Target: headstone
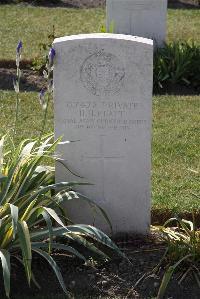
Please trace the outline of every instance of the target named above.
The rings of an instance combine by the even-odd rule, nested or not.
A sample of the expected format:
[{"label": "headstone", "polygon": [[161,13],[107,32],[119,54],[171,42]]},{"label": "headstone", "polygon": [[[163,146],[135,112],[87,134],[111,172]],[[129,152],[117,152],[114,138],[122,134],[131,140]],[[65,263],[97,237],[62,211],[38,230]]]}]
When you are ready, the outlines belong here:
[{"label": "headstone", "polygon": [[167,0],[107,0],[106,8],[107,10],[107,31],[109,32],[111,26],[115,33],[122,34],[127,34],[149,38],[155,40],[154,45],[159,47],[163,45],[166,37],[166,28],[167,6]]},{"label": "headstone", "polygon": [[[79,187],[78,191],[90,198],[105,210],[110,220],[115,234],[136,232],[145,234],[149,230],[150,220],[150,181],[151,159],[151,125],[153,44],[152,40],[125,35],[109,34],[89,34],[85,35],[68,36],[61,38],[55,39],[54,44],[56,55],[54,70],[55,131],[56,138],[62,135],[64,140],[75,141],[59,147],[59,155],[63,157],[65,163],[72,173],[76,173],[84,179],[75,176],[71,173],[67,172],[64,166],[58,163],[56,167],[56,181],[86,181],[95,185]],[[91,208],[88,203],[78,200],[66,202],[68,216],[76,223],[85,223],[94,225],[109,233],[109,225],[98,211]]]}]

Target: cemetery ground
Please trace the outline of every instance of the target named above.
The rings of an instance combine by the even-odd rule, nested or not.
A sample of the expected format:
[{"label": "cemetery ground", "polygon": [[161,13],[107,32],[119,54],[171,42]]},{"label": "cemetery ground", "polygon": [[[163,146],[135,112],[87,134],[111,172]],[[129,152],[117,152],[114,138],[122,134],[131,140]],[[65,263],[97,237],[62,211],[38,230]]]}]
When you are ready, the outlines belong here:
[{"label": "cemetery ground", "polygon": [[[153,102],[153,124],[152,189],[153,207],[152,211],[154,223],[162,223],[170,216],[181,215],[188,219],[187,213],[194,209],[198,211],[199,203],[195,196],[199,188],[197,168],[199,160],[199,96],[190,96],[156,95]],[[153,269],[157,264],[163,253],[163,244],[159,245],[152,240],[142,240],[136,237],[125,248],[125,252],[133,263],[133,267],[121,263],[118,267],[115,262],[108,265],[103,265],[95,270],[81,266],[75,258],[74,263],[69,257],[66,262],[66,256],[57,255],[65,280],[71,291],[75,294],[75,298],[85,298],[100,298],[101,294],[105,298],[127,298],[145,298],[154,294],[160,279],[150,279],[133,290],[133,283],[145,273]],[[24,283],[22,288],[21,281],[25,280],[23,269],[14,262],[18,274],[13,273],[12,287],[21,299],[21,292],[28,295],[23,299],[32,299],[31,295],[35,294],[37,299],[42,299],[39,294],[47,294],[46,283],[48,278],[48,294],[60,294],[57,299],[63,299],[60,288],[53,274],[45,263],[35,258],[34,265],[34,273],[38,276],[42,287],[41,291],[31,289]],[[40,133],[42,115],[37,92],[22,92],[21,97],[21,121],[19,125],[19,131],[18,140],[33,137]],[[15,92],[2,90],[0,94],[1,114],[1,133],[4,134],[11,127],[15,109],[15,104],[13,100],[15,96]],[[198,298],[199,294],[198,288],[189,281],[182,288],[177,288],[177,281],[174,280],[168,292],[174,298],[191,298]],[[51,105],[47,126],[50,132],[53,128],[53,105]],[[119,241],[118,245],[123,248]]]},{"label": "cemetery ground", "polygon": [[[13,60],[15,53],[16,44],[20,38],[23,39],[24,48],[23,53],[23,60],[30,60],[36,57],[41,57],[40,44],[49,44],[48,34],[52,34],[53,25],[55,25],[55,36],[63,36],[73,34],[95,32],[100,32],[103,25],[105,25],[105,9],[101,8],[92,9],[54,8],[35,7],[19,5],[2,5],[0,8],[0,37],[1,41],[0,56],[0,61]],[[168,30],[168,42],[178,40],[185,41],[189,41],[193,40],[200,44],[199,26],[200,27],[199,9],[168,9],[168,22],[167,26]]]},{"label": "cemetery ground", "polygon": [[[199,96],[183,96],[163,95],[161,96],[154,96],[153,109],[153,149],[152,162],[153,166],[152,175],[153,184],[152,188],[153,208],[157,211],[153,213],[156,222],[156,214],[159,213],[160,217],[164,217],[166,211],[181,213],[198,209],[199,203],[193,193],[197,192],[199,184],[197,171],[197,167],[199,159],[199,110],[200,100]],[[20,95],[21,101],[21,120],[19,126],[18,142],[24,138],[32,138],[40,133],[42,113],[38,98],[38,92],[25,92]],[[12,121],[15,113],[15,104],[13,100],[15,96],[14,91],[1,91],[0,95],[1,121],[0,119],[1,131],[4,135],[9,127],[13,125]],[[50,132],[53,130],[53,104],[51,108],[47,125]]]},{"label": "cemetery ground", "polygon": [[[200,225],[199,206],[197,195],[199,191],[199,150],[200,96],[195,94],[182,95],[154,95],[153,104],[152,185],[152,223],[161,224],[171,216],[178,215],[191,220],[192,211],[196,211],[197,224]],[[84,10],[56,8],[36,8],[19,6],[5,5],[0,8],[0,30],[1,34],[0,61],[0,90],[0,135],[6,133],[13,125],[12,121],[15,111],[15,94],[12,90],[12,81],[9,74],[11,70],[7,66],[14,66],[13,60],[16,44],[19,38],[23,39],[24,45],[23,58],[29,61],[40,56],[39,43],[48,43],[47,34],[52,32],[52,25],[56,24],[55,32],[57,36],[87,32],[99,32],[101,27],[104,23],[105,13],[101,8]],[[129,258],[132,263],[114,261],[108,264],[103,264],[94,268],[82,265],[78,259],[58,253],[54,253],[55,258],[61,268],[67,285],[76,299],[88,298],[154,298],[160,282],[160,277],[150,277],[134,288],[135,282],[146,273],[152,270],[158,263],[164,252],[165,248],[163,243],[158,242],[155,233],[149,238],[143,238],[136,236],[124,244],[121,239],[115,241]],[[11,299],[63,299],[62,291],[48,265],[34,255],[33,272],[43,288],[39,291],[35,288],[30,289],[25,282],[25,274],[22,268],[16,261],[12,261],[15,269],[12,274],[12,288]],[[38,101],[38,90],[43,85],[42,78],[34,72],[27,70],[27,63],[25,72],[32,77],[22,85],[30,92],[22,92],[20,96],[21,100],[21,105],[18,141],[37,136],[41,128],[42,111]],[[168,15],[168,41],[177,40],[187,40],[192,38],[200,44],[200,10],[174,10],[170,9]],[[175,276],[168,289],[166,298],[200,298],[200,290],[190,275],[182,285],[177,284],[178,276]],[[47,125],[49,131],[53,131],[53,105],[51,102]],[[0,299],[4,296],[0,287]],[[41,30],[42,26],[46,30]]]}]

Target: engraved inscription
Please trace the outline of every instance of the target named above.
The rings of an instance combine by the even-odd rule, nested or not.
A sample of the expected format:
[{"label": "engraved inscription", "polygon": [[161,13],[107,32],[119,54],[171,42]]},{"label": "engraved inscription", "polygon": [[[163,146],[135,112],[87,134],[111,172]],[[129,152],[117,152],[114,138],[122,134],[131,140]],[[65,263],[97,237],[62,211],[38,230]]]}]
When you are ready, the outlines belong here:
[{"label": "engraved inscription", "polygon": [[107,96],[117,94],[120,90],[123,85],[125,76],[125,70],[122,64],[118,58],[114,54],[104,52],[104,49],[93,54],[86,58],[81,67],[80,72],[80,78],[84,86],[88,91],[94,95],[99,96]]},{"label": "engraved inscription", "polygon": [[66,103],[68,113],[69,117],[66,117],[65,124],[66,126],[70,126],[77,129],[97,129],[102,130],[106,129],[119,130],[129,130],[134,127],[138,127],[145,128],[147,123],[146,119],[142,119],[138,118],[138,117],[144,109],[143,103],[130,101],[126,102],[121,102],[111,101],[113,102],[101,101],[96,102],[88,101],[78,101],[74,100]]}]

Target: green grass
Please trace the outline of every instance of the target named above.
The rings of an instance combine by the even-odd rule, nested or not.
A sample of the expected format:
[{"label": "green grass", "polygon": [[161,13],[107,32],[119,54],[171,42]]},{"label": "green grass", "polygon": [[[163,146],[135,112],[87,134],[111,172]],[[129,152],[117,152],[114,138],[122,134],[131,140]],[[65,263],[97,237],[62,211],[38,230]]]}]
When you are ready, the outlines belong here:
[{"label": "green grass", "polygon": [[[44,113],[41,108],[41,105],[39,104],[38,93],[36,92],[25,92],[20,94],[20,120],[18,124],[17,131],[17,139],[16,141],[20,142],[24,138],[35,138],[40,132],[42,125],[42,121]],[[0,135],[4,135],[8,132],[12,133],[12,129],[14,125],[15,119],[15,92],[0,91],[0,109],[1,113],[0,128]],[[46,126],[49,132],[53,130],[53,110],[51,105]]]},{"label": "green grass", "polygon": [[[175,210],[181,212],[191,210],[194,208],[199,208],[199,203],[191,193],[199,193],[199,176],[195,171],[200,171],[199,157],[200,141],[199,137],[200,109],[200,96],[156,96],[154,99],[153,136],[153,147],[152,162],[153,166],[152,175],[152,189],[153,207],[155,208]],[[38,136],[41,126],[42,112],[38,100],[38,93],[21,93],[21,112],[18,139],[27,138]],[[0,92],[0,108],[1,112],[0,127],[0,136],[11,130],[14,121],[15,107],[15,96],[14,92],[5,92]],[[49,131],[53,129],[53,113],[52,106],[49,115],[47,127]]]},{"label": "green grass", "polygon": [[152,194],[154,207],[164,209],[170,209],[178,211],[190,211],[194,208],[200,208],[199,201],[191,193],[199,194],[200,172],[197,175],[196,171],[200,171],[200,161],[199,157],[200,143],[199,135],[200,133],[199,125],[200,121],[200,96],[190,96],[186,97],[182,96],[163,96],[154,98],[154,103],[153,142],[153,153],[152,157],[153,171],[152,181],[153,183]]},{"label": "green grass", "polygon": [[200,43],[200,10],[195,9],[197,10],[188,9],[190,10],[182,9],[169,9],[168,12],[168,19],[167,24],[168,32],[168,36],[167,40],[170,41],[182,40],[187,41],[195,40],[199,45]]},{"label": "green grass", "polygon": [[15,56],[15,50],[18,40],[23,40],[24,46],[23,58],[29,59],[40,55],[39,50],[39,44],[48,42],[48,34],[52,32],[53,25],[55,25],[55,30],[56,36],[61,36],[81,33],[100,32],[101,25],[104,25],[104,11],[101,9],[76,9],[54,8],[43,8],[27,7],[11,5],[2,5],[0,8],[0,41],[1,45],[0,50],[0,59],[13,59]]},{"label": "green grass", "polygon": [[[62,36],[72,34],[96,32],[100,32],[101,26],[105,24],[105,9],[78,9],[56,8],[41,8],[28,6],[4,5],[0,5],[0,59],[13,59],[15,56],[15,50],[18,40],[23,40],[24,48],[23,58],[29,59],[40,55],[39,50],[39,43],[46,43],[48,40],[47,35],[52,32],[52,28],[55,24],[56,36]],[[168,41],[177,40],[177,39],[184,40],[193,39],[200,44],[200,10],[176,10],[168,9]]]}]

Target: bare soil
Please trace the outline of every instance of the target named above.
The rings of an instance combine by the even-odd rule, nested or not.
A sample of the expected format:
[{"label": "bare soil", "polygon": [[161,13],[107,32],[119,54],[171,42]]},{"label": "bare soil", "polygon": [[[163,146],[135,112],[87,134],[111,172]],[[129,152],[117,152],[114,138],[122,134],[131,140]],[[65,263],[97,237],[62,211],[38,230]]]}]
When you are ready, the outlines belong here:
[{"label": "bare soil", "polygon": [[[46,84],[45,80],[42,75],[40,75],[38,71],[36,71],[28,69],[24,69],[23,71],[22,69],[22,75],[20,85],[20,90],[23,91],[38,91],[38,92],[43,88],[45,88]],[[164,88],[162,89],[156,90],[155,89],[154,94],[161,94],[182,95],[196,95],[200,94],[200,87],[196,89],[193,88],[189,86],[188,87],[183,85],[167,85],[169,86],[164,86]],[[1,67],[0,65],[0,90],[13,90],[13,80],[15,77],[16,72],[15,68],[9,68]]]},{"label": "bare soil", "polygon": [[[0,4],[9,3],[16,3],[20,5],[36,5],[52,7],[62,7],[83,8],[101,7],[106,5],[106,0],[45,0],[41,1],[35,0],[25,0],[27,1],[20,0],[22,1],[16,0],[0,0]],[[192,8],[196,8],[200,6],[200,0],[168,0],[168,6],[171,8],[188,8],[186,9]]]},{"label": "bare soil", "polygon": [[[157,265],[165,250],[164,244],[159,243],[154,236],[145,237],[136,236],[132,236],[129,241],[117,240],[117,244],[128,257],[129,261],[120,259],[114,256],[111,262],[102,264],[96,267],[86,266],[81,263],[79,259],[68,256],[58,252],[52,255],[57,262],[62,271],[66,285],[75,298],[114,298],[119,298],[144,299],[156,297],[163,273],[163,269],[160,269],[159,275],[151,275],[136,285],[139,279],[146,274],[152,271]],[[33,271],[36,279],[42,288],[39,290],[32,284],[30,289],[27,284],[24,271],[20,264],[14,258],[12,261],[12,284],[11,299],[20,298],[20,295],[33,297],[39,295],[44,296],[62,294],[62,291],[51,269],[47,263],[34,254],[33,263]],[[173,278],[167,290],[165,298],[176,299],[200,299],[200,289],[196,284],[193,278],[189,276],[181,285],[177,284],[178,272]],[[0,276],[0,298],[5,299],[3,290],[2,279]]]},{"label": "bare soil", "polygon": [[[96,7],[105,6],[106,2],[106,0],[62,0],[58,2],[60,6],[64,6],[80,8],[85,8]],[[168,6],[171,8],[194,8],[199,6],[200,5],[200,1],[198,0],[168,0]],[[51,4],[52,6],[54,5],[52,4]]]},{"label": "bare soil", "polygon": [[195,8],[199,8],[200,6],[200,0],[168,0],[168,7],[171,8],[179,8],[184,9],[184,8],[188,9],[190,8],[194,9]]},{"label": "bare soil", "polygon": [[[43,76],[39,75],[37,71],[36,71],[25,69],[26,70],[22,70],[22,73],[20,85],[20,90],[23,91],[40,91],[45,85],[46,84],[44,79]],[[15,78],[16,74],[16,69],[12,68],[10,69],[4,68],[0,68],[0,90],[13,90],[13,79]]]}]

